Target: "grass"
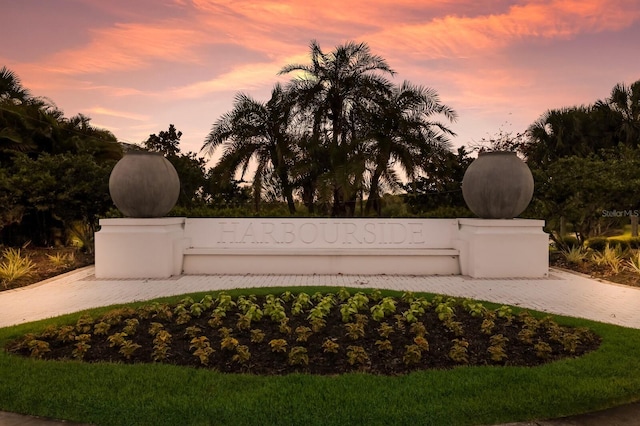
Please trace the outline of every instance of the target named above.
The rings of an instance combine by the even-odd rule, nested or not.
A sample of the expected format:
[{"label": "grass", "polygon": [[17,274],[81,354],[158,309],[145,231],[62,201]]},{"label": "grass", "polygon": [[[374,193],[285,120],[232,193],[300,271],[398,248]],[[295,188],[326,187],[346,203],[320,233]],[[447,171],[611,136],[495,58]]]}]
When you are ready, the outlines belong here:
[{"label": "grass", "polygon": [[629,223],[628,225],[624,225],[621,230],[622,230],[622,234],[608,237],[609,240],[614,240],[627,241],[634,237],[632,237],[631,229],[631,225]]},{"label": "grass", "polygon": [[[640,399],[640,361],[637,357],[637,349],[640,345],[640,330],[631,329],[567,317],[553,317],[562,325],[590,327],[604,339],[600,349],[581,358],[562,361],[533,368],[511,367],[463,367],[450,370],[422,371],[403,376],[390,377],[355,374],[328,377],[297,374],[285,376],[226,375],[203,369],[195,369],[157,364],[89,364],[72,361],[60,362],[31,360],[0,352],[0,409],[10,411],[105,425],[133,424],[138,425],[210,424],[225,425],[271,424],[275,425],[412,424],[435,425],[469,425],[490,424],[565,416],[610,407]],[[0,329],[0,345],[4,346],[9,340],[29,332],[37,332],[47,325],[75,324],[81,313],[48,320]],[[230,294],[268,294],[289,290],[295,292],[338,291],[334,288],[295,288],[236,290]],[[112,308],[101,308],[88,311],[95,317]],[[185,296],[160,299],[173,304]],[[200,299],[205,292],[191,296]],[[385,295],[400,295],[384,291]]]}]

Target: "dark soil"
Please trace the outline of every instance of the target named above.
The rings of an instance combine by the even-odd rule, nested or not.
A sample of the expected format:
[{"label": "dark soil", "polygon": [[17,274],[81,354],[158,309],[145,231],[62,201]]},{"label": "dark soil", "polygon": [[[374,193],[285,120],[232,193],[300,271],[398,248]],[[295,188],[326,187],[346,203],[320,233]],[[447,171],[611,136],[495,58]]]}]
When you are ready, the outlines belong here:
[{"label": "dark soil", "polygon": [[604,265],[599,266],[594,264],[593,262],[584,261],[577,264],[567,262],[562,253],[557,252],[550,255],[550,266],[565,269],[587,275],[591,277],[629,286],[640,287],[640,275],[632,271],[627,270],[623,270],[616,274],[608,267]]},{"label": "dark soil", "polygon": [[[63,247],[59,248],[25,247],[27,248],[20,248],[21,255],[28,258],[34,263],[35,267],[30,274],[7,284],[6,287],[0,283],[0,291],[12,289],[27,286],[44,280],[94,263],[94,255],[72,248],[67,248]],[[55,263],[51,258],[57,255],[64,256],[70,261],[62,263]],[[0,262],[2,262],[2,253],[3,247],[0,247]]]},{"label": "dark soil", "polygon": [[[37,336],[31,335],[9,344],[7,350],[25,356],[38,356],[44,341],[51,351],[43,353],[43,359],[78,359],[78,336],[87,333],[89,349],[80,357],[87,362],[154,363],[154,336],[149,333],[153,323],[159,323],[170,336],[165,363],[201,368],[208,368],[227,373],[248,373],[264,375],[280,375],[298,372],[327,375],[358,371],[384,375],[396,375],[424,369],[447,369],[462,365],[534,366],[568,357],[578,357],[599,347],[600,338],[589,330],[560,327],[549,318],[537,319],[525,312],[512,316],[507,309],[492,311],[482,308],[482,316],[473,316],[469,308],[449,298],[435,301],[416,320],[425,327],[424,340],[416,339],[421,333],[419,328],[400,318],[410,309],[409,303],[397,299],[396,311],[383,319],[393,330],[387,339],[379,333],[381,323],[371,318],[370,308],[377,303],[372,301],[347,323],[343,322],[339,301],[326,317],[326,326],[316,332],[311,332],[307,340],[300,339],[302,327],[312,327],[308,319],[309,309],[298,315],[291,314],[291,303],[283,303],[288,320],[284,324],[265,315],[258,321],[253,321],[248,329],[239,329],[240,314],[236,308],[228,312],[219,324],[210,322],[215,304],[201,313],[200,317],[176,314],[181,308],[156,305],[136,310],[124,308],[98,320],[81,319],[76,326],[63,331],[50,329]],[[110,345],[110,336],[122,332],[131,318],[137,319],[138,325],[123,338],[139,346],[128,359],[123,355],[120,344]],[[446,326],[436,311],[443,305],[453,307],[453,316]],[[490,347],[501,340],[504,356],[497,360],[492,359]],[[202,347],[210,347],[214,351],[202,362],[196,354],[198,341]],[[348,329],[358,323],[363,324],[363,336],[350,337]],[[100,335],[95,334],[100,322],[112,324],[107,332]],[[493,320],[495,325],[489,333],[481,331],[485,319]],[[252,330],[259,330],[265,335],[261,342],[252,341]],[[335,354],[326,350],[327,339],[338,345]],[[273,351],[273,341],[286,344],[282,352]],[[389,350],[381,350],[380,341],[388,340]],[[538,352],[546,344],[550,350],[543,355]],[[265,300],[261,296],[255,302],[263,308]],[[65,333],[70,340],[65,343],[59,340]],[[186,323],[178,325],[180,316]],[[188,302],[182,306],[190,310]],[[531,341],[525,341],[528,333]]]}]

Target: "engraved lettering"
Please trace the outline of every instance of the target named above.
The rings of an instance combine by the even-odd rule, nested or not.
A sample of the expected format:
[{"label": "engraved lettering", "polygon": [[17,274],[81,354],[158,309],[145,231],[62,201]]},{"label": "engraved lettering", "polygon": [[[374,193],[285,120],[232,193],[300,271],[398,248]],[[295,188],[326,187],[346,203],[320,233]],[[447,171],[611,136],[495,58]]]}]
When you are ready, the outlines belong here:
[{"label": "engraved lettering", "polygon": [[328,223],[324,222],[320,222],[321,228],[322,238],[324,242],[331,244],[336,243],[338,240],[339,235],[338,228],[338,224],[334,222],[331,223],[334,225],[334,237],[331,241],[329,238],[328,233],[327,227],[328,229]]},{"label": "engraved lettering", "polygon": [[408,226],[410,230],[410,235],[411,235],[409,243],[412,244],[423,244],[425,243],[422,224],[413,222],[415,223],[409,223]]},{"label": "engraved lettering", "polygon": [[256,243],[256,238],[252,223],[249,223],[239,242],[242,243],[246,243],[249,238],[251,243]]},{"label": "engraved lettering", "polygon": [[[312,223],[308,222],[302,224],[299,228],[299,237],[302,242],[306,244],[312,243],[316,241],[318,235],[318,231],[316,225]],[[309,228],[307,232],[305,232],[305,228]]]},{"label": "engraved lettering", "polygon": [[285,222],[284,224],[283,222],[283,236],[282,243],[289,244],[293,243],[295,239],[295,231],[294,233],[295,228],[293,223],[289,222]]},{"label": "engraved lettering", "polygon": [[392,231],[391,233],[392,237],[391,239],[393,244],[401,244],[405,242],[406,238],[406,230],[403,224],[399,223],[392,223],[390,224]]},{"label": "engraved lettering", "polygon": [[230,222],[228,227],[225,225],[229,222],[220,222],[221,227],[220,228],[220,236],[219,243],[223,243],[227,242],[225,237],[228,234],[230,234],[231,238],[229,242],[235,242],[235,238],[237,229],[238,222]]},{"label": "engraved lettering", "polygon": [[[274,237],[273,234],[275,226],[275,224],[271,222],[262,222],[263,239],[262,243],[268,244],[270,242],[277,243],[277,241]],[[267,241],[267,236],[269,240],[271,241]]]},{"label": "engraved lettering", "polygon": [[301,220],[297,219],[285,221],[281,220],[224,220],[216,221],[215,236],[219,245],[290,245],[296,247],[305,247],[313,245],[326,248],[334,246],[353,246],[406,247],[426,244],[430,237],[425,223],[418,220],[410,221],[390,220],[386,221],[373,219],[369,220]]},{"label": "engraved lettering", "polygon": [[372,244],[376,242],[376,237],[375,227],[376,229],[375,223],[369,222],[364,225],[364,229],[365,233],[363,237],[363,241],[367,244]]},{"label": "engraved lettering", "polygon": [[344,229],[345,233],[344,240],[343,239],[344,244],[351,244],[350,240],[354,240],[357,244],[362,242],[356,237],[355,232],[357,228],[355,223],[344,223]]}]

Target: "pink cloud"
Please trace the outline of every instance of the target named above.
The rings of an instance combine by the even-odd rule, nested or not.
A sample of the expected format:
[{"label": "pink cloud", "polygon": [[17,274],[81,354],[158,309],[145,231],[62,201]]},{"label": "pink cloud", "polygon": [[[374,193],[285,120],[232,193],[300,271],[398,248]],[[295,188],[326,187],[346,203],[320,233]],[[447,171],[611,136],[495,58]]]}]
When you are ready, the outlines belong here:
[{"label": "pink cloud", "polygon": [[184,27],[182,23],[167,21],[151,25],[135,24],[115,24],[111,27],[93,30],[91,40],[83,47],[79,49],[71,49],[54,54],[45,61],[48,71],[65,74],[81,74],[138,69],[147,67],[152,60],[159,60],[166,59],[174,61],[197,62],[198,57],[192,48],[200,43],[201,38],[198,31]]},{"label": "pink cloud", "polygon": [[108,109],[108,108],[96,106],[89,109],[88,112],[93,115],[104,116],[119,118],[123,118],[128,120],[139,121],[144,121],[149,120],[149,116],[147,115],[138,114],[120,110]]},{"label": "pink cloud", "polygon": [[[398,73],[397,79],[436,87],[443,101],[470,116],[461,115],[460,123],[492,117],[499,125],[515,106],[533,119],[546,108],[593,100],[590,95],[575,96],[576,86],[604,87],[601,96],[606,96],[612,85],[637,69],[637,59],[620,51],[609,58],[624,58],[608,68],[607,81],[599,81],[592,70],[588,80],[581,55],[565,61],[567,44],[573,40],[584,43],[613,34],[635,26],[640,18],[640,5],[637,0],[494,0],[487,2],[468,0],[170,0],[103,1],[79,0],[91,22],[76,18],[78,38],[63,37],[45,48],[25,39],[25,50],[33,45],[34,55],[12,55],[10,42],[0,49],[5,64],[18,73],[25,84],[36,95],[48,96],[68,109],[96,115],[121,137],[137,140],[163,129],[177,115],[194,128],[205,136],[216,116],[231,108],[234,93],[244,90],[262,100],[279,77],[275,74],[287,63],[308,63],[308,43],[315,38],[326,52],[348,40],[368,42],[374,54],[383,56]],[[533,49],[538,51],[540,62],[518,63],[513,54]],[[557,72],[582,76],[579,82],[558,81]],[[127,125],[136,117],[147,122],[143,130]],[[540,65],[548,51],[557,61]],[[22,6],[25,17],[32,8]],[[54,23],[45,31],[56,32]],[[589,44],[589,55],[597,56]],[[125,117],[125,125],[114,124]]]},{"label": "pink cloud", "polygon": [[593,32],[625,28],[640,18],[640,8],[634,0],[538,0],[522,1],[501,13],[465,15],[470,6],[465,2],[440,1],[427,3],[414,0],[355,0],[347,3],[342,0],[276,1],[174,0],[174,6],[189,10],[175,18],[144,22],[117,23],[90,31],[91,38],[85,46],[52,54],[44,64],[48,71],[70,75],[151,69],[155,60],[182,63],[202,63],[202,51],[215,52],[216,44],[235,44],[249,50],[259,51],[271,58],[274,64],[284,65],[283,58],[306,51],[308,41],[313,38],[339,43],[348,40],[367,41],[374,47],[395,56],[408,55],[415,58],[469,57],[494,49],[500,49],[524,38],[567,38],[583,32]]},{"label": "pink cloud", "polygon": [[491,14],[469,17],[452,13],[446,16],[421,23],[395,26],[366,38],[387,50],[400,49],[403,54],[424,58],[461,57],[475,56],[484,52],[502,48],[525,38],[567,38],[579,34],[621,29],[629,26],[640,18],[640,6],[633,0],[563,0],[541,1],[532,0],[511,7],[507,12],[500,14]]}]

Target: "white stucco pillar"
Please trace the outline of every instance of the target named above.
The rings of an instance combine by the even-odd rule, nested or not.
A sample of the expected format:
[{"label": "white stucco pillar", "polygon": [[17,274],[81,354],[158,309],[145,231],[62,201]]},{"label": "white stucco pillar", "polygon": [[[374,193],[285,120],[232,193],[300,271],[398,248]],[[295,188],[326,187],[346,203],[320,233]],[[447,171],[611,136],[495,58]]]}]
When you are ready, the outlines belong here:
[{"label": "white stucco pillar", "polygon": [[475,278],[538,278],[547,276],[549,267],[549,241],[548,236],[543,230],[544,220],[516,219],[470,219],[458,219],[458,234],[453,246],[460,251],[460,265],[461,273]]},{"label": "white stucco pillar", "polygon": [[187,243],[184,234],[184,228],[185,218],[136,218],[108,219],[100,219],[100,230],[95,235],[95,273],[97,278],[165,278],[182,273],[183,253]]}]

